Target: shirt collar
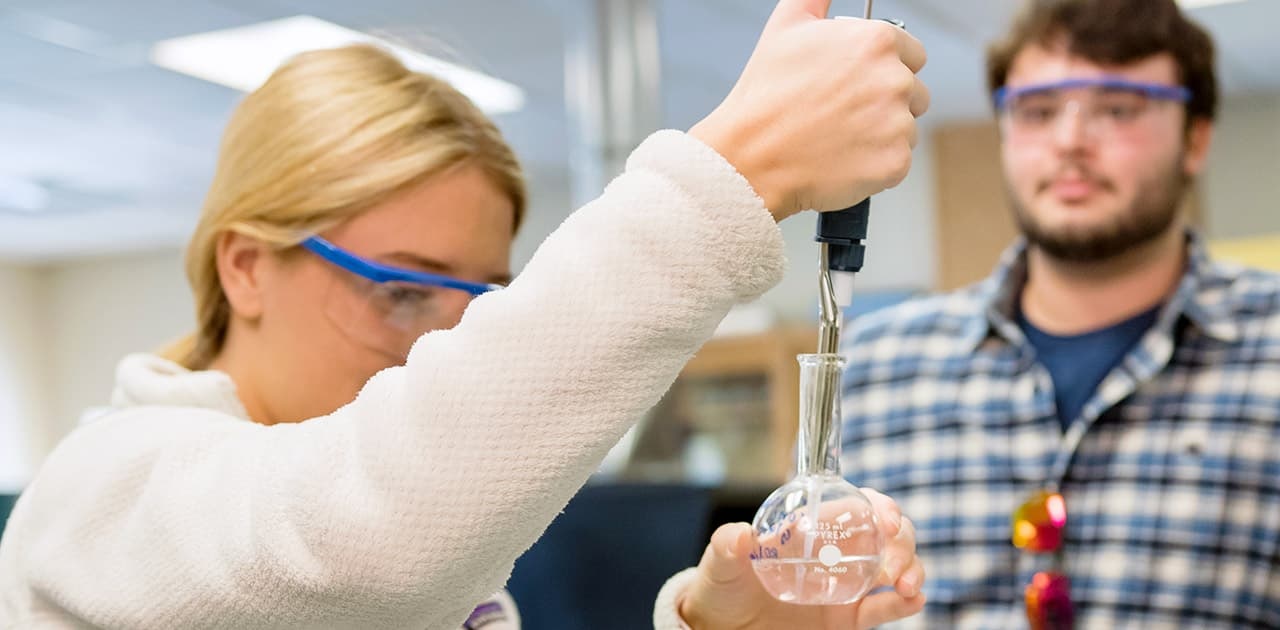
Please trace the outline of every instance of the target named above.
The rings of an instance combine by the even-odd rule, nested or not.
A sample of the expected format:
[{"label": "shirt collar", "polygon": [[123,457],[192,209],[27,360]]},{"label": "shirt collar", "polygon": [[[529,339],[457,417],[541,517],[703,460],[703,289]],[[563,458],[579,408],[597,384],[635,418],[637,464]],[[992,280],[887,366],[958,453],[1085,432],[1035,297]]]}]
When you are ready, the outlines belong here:
[{"label": "shirt collar", "polygon": [[[1229,298],[1231,276],[1210,260],[1202,239],[1196,232],[1188,230],[1186,237],[1187,247],[1187,264],[1177,289],[1160,316],[1161,322],[1178,317],[1184,317],[1210,337],[1225,342],[1237,341],[1240,336],[1239,324],[1235,320]],[[1027,241],[1020,236],[1002,255],[993,273],[974,288],[975,306],[978,310],[962,333],[963,346],[966,352],[974,352],[983,341],[994,334],[1014,343],[1022,343],[1023,337],[1015,322],[1019,309],[1017,301],[1027,280]]]}]

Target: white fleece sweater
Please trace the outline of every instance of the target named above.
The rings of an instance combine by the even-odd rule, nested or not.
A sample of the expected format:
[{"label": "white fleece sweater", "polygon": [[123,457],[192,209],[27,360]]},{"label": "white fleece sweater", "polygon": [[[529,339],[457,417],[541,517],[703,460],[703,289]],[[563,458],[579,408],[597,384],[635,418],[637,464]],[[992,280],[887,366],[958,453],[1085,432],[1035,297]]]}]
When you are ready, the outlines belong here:
[{"label": "white fleece sweater", "polygon": [[457,328],[424,335],[403,365],[376,374],[353,402],[329,415],[297,424],[264,426],[248,422],[228,378],[216,372],[174,373],[170,379],[132,379],[128,372],[144,359],[125,360],[114,412],[77,430],[57,448],[20,499],[0,548],[0,628],[352,628],[457,629],[476,605],[503,586],[517,557],[533,543],[626,429],[653,405],[733,304],[756,297],[779,280],[784,263],[781,232],[743,177],[711,149],[682,133],[666,131],[649,138],[630,158],[626,172],[549,237],[510,288],[475,299]]}]

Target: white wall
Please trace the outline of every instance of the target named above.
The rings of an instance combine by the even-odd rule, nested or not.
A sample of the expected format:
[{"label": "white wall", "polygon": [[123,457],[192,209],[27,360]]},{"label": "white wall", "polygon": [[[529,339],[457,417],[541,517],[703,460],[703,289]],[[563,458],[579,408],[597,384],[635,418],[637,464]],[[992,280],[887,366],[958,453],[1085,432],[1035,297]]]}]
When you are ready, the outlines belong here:
[{"label": "white wall", "polygon": [[73,428],[85,409],[108,402],[114,378],[115,365],[121,357],[132,352],[155,350],[194,328],[190,294],[183,274],[181,254],[175,250],[162,252],[89,260],[61,265],[47,270],[49,326],[54,333],[46,350],[51,360],[50,384],[55,393],[50,399],[47,439],[55,441]]},{"label": "white wall", "polygon": [[1226,238],[1255,236],[1266,233],[1280,233],[1280,95],[1237,98],[1226,101],[1221,109],[1215,139],[1204,179],[1207,232],[1211,238]]},{"label": "white wall", "polygon": [[0,492],[15,492],[29,480],[42,436],[38,432],[46,420],[47,392],[47,354],[44,350],[48,333],[42,274],[33,268],[0,265]]},{"label": "white wall", "polygon": [[[856,292],[891,289],[927,289],[933,285],[935,264],[934,231],[934,193],[932,151],[928,141],[929,131],[921,130],[921,139],[914,152],[913,170],[898,187],[873,196],[869,223],[865,267],[856,280]],[[781,224],[787,245],[788,269],[783,281],[761,299],[784,321],[816,321],[818,246],[813,240],[817,214],[804,213],[788,219]]]}]

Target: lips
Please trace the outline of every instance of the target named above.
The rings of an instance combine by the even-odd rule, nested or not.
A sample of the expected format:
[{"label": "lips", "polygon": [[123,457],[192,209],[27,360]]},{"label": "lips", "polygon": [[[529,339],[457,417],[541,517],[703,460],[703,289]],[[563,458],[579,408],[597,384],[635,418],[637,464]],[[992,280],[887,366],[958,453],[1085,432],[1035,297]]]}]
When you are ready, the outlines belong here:
[{"label": "lips", "polygon": [[1099,186],[1089,179],[1077,178],[1061,178],[1050,181],[1049,191],[1060,200],[1068,202],[1084,200],[1098,190]]},{"label": "lips", "polygon": [[1038,187],[1038,193],[1047,194],[1060,202],[1070,204],[1079,204],[1100,193],[1115,190],[1110,182],[1078,164],[1064,164],[1051,176],[1040,181]]}]

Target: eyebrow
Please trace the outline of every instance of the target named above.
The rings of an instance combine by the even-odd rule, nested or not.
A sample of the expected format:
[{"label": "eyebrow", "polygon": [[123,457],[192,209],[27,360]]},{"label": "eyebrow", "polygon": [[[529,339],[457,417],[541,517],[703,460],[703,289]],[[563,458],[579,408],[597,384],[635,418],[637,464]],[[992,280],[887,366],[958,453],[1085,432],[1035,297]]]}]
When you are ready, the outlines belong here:
[{"label": "eyebrow", "polygon": [[[375,260],[393,262],[418,268],[446,275],[456,275],[456,270],[452,265],[433,259],[409,252],[401,251],[397,251],[378,256]],[[509,285],[513,278],[510,273],[501,273],[485,277],[485,282],[503,285]]]}]

